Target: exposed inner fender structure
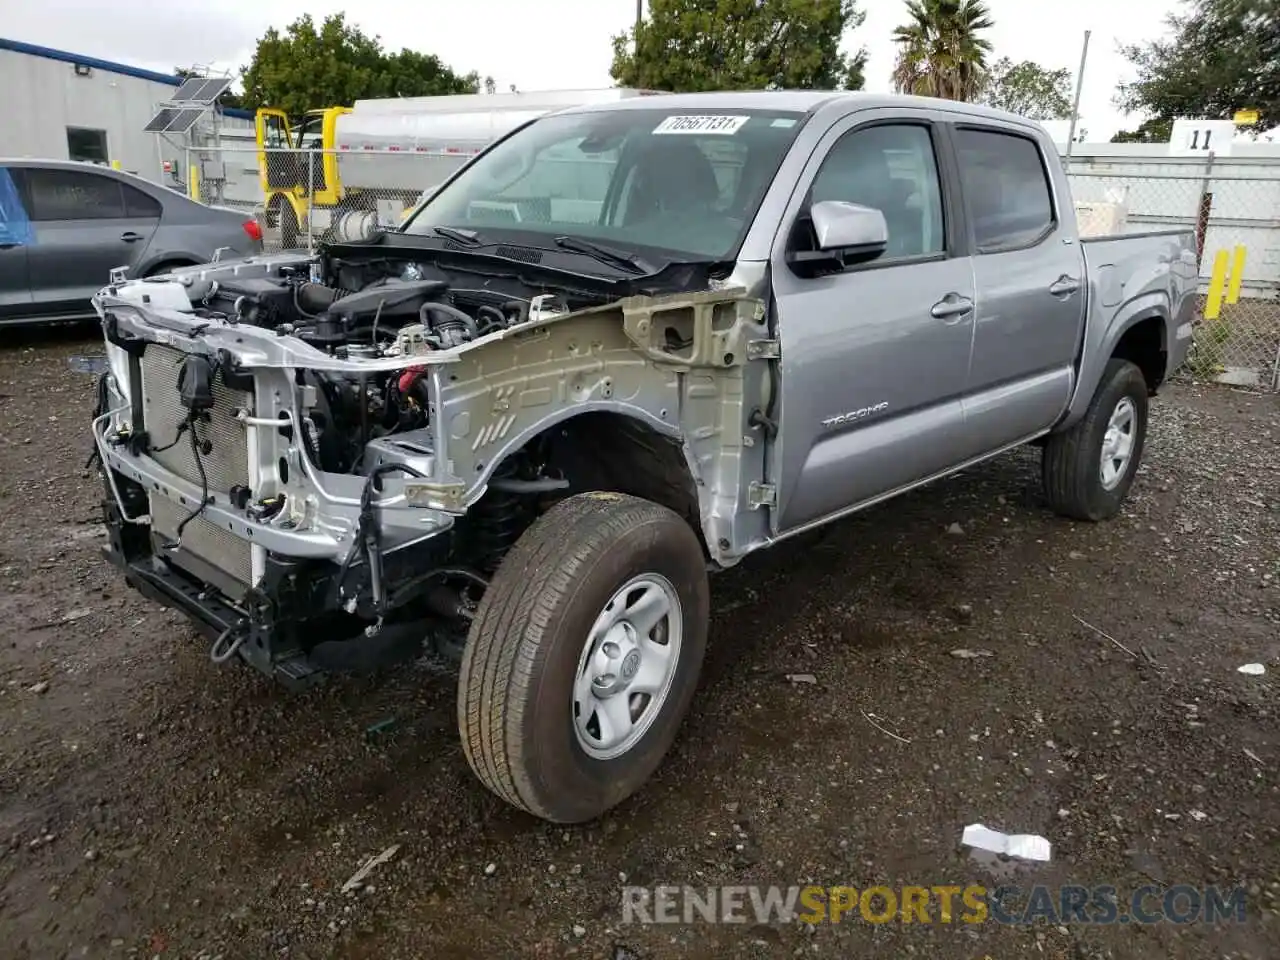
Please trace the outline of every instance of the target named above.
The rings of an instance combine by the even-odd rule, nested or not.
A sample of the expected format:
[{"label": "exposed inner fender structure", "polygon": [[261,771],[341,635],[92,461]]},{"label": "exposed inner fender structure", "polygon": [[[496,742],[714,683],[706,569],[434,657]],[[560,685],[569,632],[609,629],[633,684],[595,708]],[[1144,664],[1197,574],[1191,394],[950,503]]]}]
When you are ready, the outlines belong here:
[{"label": "exposed inner fender structure", "polygon": [[607,306],[578,310],[545,323],[512,328],[499,338],[461,352],[456,363],[430,368],[439,421],[437,463],[450,465],[453,476],[448,482],[406,482],[407,500],[459,512],[478,499],[499,464],[545,433],[560,473],[579,487],[578,475],[595,478],[603,487],[659,501],[690,520],[714,562],[728,566],[768,536],[766,512],[749,508],[746,487],[764,474],[764,437],[750,425],[751,413],[768,397],[768,362],[749,361],[751,341],[767,337],[763,302],[733,290],[625,299]]},{"label": "exposed inner fender structure", "polygon": [[550,463],[570,479],[574,491],[605,490],[628,494],[669,507],[700,533],[700,511],[697,488],[678,442],[625,415],[603,412],[589,412],[573,418],[554,430],[549,443]]}]

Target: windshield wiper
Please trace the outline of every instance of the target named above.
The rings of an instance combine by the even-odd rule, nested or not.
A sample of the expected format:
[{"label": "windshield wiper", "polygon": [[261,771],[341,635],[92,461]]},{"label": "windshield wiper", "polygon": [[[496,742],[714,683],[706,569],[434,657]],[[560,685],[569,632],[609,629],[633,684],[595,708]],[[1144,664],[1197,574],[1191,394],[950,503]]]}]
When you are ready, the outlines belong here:
[{"label": "windshield wiper", "polygon": [[643,259],[619,250],[596,244],[573,236],[561,236],[554,239],[554,243],[561,248],[585,254],[599,261],[639,274],[646,274],[654,272],[654,267]]},{"label": "windshield wiper", "polygon": [[479,233],[470,230],[446,226],[433,226],[433,232],[467,246],[476,246],[482,243]]}]

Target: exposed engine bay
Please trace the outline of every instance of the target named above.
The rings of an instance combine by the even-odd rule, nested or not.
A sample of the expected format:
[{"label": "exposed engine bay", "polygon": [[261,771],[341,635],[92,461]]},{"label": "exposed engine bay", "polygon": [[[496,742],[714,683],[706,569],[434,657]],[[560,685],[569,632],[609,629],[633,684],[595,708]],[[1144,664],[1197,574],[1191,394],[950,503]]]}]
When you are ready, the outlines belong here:
[{"label": "exposed engine bay", "polygon": [[[288,683],[335,667],[320,663],[319,651],[337,646],[370,655],[401,628],[420,645],[424,622],[437,649],[455,653],[490,579],[523,532],[559,500],[585,490],[618,490],[671,503],[695,525],[702,512],[688,462],[720,449],[717,431],[705,429],[687,450],[676,417],[683,407],[708,423],[745,420],[739,387],[747,337],[765,333],[759,302],[732,290],[643,297],[654,288],[569,272],[537,271],[502,253],[501,263],[452,260],[418,250],[369,246],[210,264],[143,281],[117,278],[94,300],[102,319],[109,363],[94,419],[95,453],[102,459],[111,556],[143,592],[191,614],[214,641],[211,657],[220,662],[236,654]],[[695,381],[673,377],[666,369],[714,370]],[[735,486],[725,488],[726,503],[739,497]]]},{"label": "exposed engine bay", "polygon": [[279,276],[233,278],[214,282],[200,300],[195,313],[271,329],[297,338],[342,357],[365,358],[419,353],[434,349],[447,349],[530,319],[531,312],[564,313],[570,308],[561,296],[548,295],[524,299],[489,290],[455,290],[428,265],[388,261],[354,264],[332,261],[327,284],[311,278],[312,273],[324,274],[323,264],[281,268]]},{"label": "exposed engine bay", "polygon": [[[445,273],[430,265],[399,259],[354,260],[323,257],[308,263],[281,266],[277,275],[232,277],[212,280],[193,303],[195,316],[268,329],[280,336],[293,336],[339,360],[362,361],[413,357],[450,349],[531,321],[551,319],[579,306],[561,294],[532,294],[512,283],[522,296],[491,288],[455,289]],[[429,407],[421,366],[357,376],[299,369],[300,382],[316,386],[320,402],[310,413],[304,439],[315,462],[324,471],[343,472],[356,469],[365,444],[381,436],[426,427]]]}]

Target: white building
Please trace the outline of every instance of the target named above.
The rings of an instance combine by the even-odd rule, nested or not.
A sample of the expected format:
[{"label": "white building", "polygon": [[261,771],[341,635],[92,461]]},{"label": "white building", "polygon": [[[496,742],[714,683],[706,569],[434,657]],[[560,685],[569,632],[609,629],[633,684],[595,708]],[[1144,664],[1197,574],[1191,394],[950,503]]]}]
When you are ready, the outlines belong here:
[{"label": "white building", "polygon": [[[181,171],[185,162],[183,138],[165,138],[143,130],[161,102],[171,98],[181,82],[180,77],[0,37],[0,157],[68,159],[103,163],[161,182],[165,181],[164,164],[170,162],[174,171]],[[243,110],[221,109],[218,129],[232,135],[253,129],[253,113]],[[195,135],[206,141],[212,134],[212,117],[198,128]]]}]

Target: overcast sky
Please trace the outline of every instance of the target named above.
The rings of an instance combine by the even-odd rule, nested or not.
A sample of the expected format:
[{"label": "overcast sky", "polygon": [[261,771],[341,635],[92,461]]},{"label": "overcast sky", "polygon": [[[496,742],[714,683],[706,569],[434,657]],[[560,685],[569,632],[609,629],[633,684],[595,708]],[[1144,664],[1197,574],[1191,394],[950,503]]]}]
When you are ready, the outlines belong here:
[{"label": "overcast sky", "polygon": [[[206,3],[146,3],[127,0],[0,0],[0,36],[164,71],[199,63],[232,70],[248,62],[256,39],[270,26],[282,27],[306,11],[319,21],[327,14],[347,9],[348,19],[396,50],[403,46],[436,54],[457,71],[493,75],[502,90],[513,83],[523,90],[609,86],[610,36],[627,28],[634,21],[635,0],[363,0],[350,6],[326,0],[212,0]],[[1046,0],[987,0],[997,26],[988,33],[996,55],[1033,60],[1049,68],[1068,67],[1075,77],[1084,30],[1093,30],[1080,113],[1091,140],[1105,140],[1125,123],[1110,102],[1118,82],[1132,78],[1126,61],[1117,53],[1117,44],[1145,40],[1164,31],[1163,19],[1178,0],[1076,0],[1068,4]],[[868,46],[867,89],[887,92],[895,51],[889,35],[904,17],[902,0],[861,0],[867,21],[847,38],[848,47]]]}]

